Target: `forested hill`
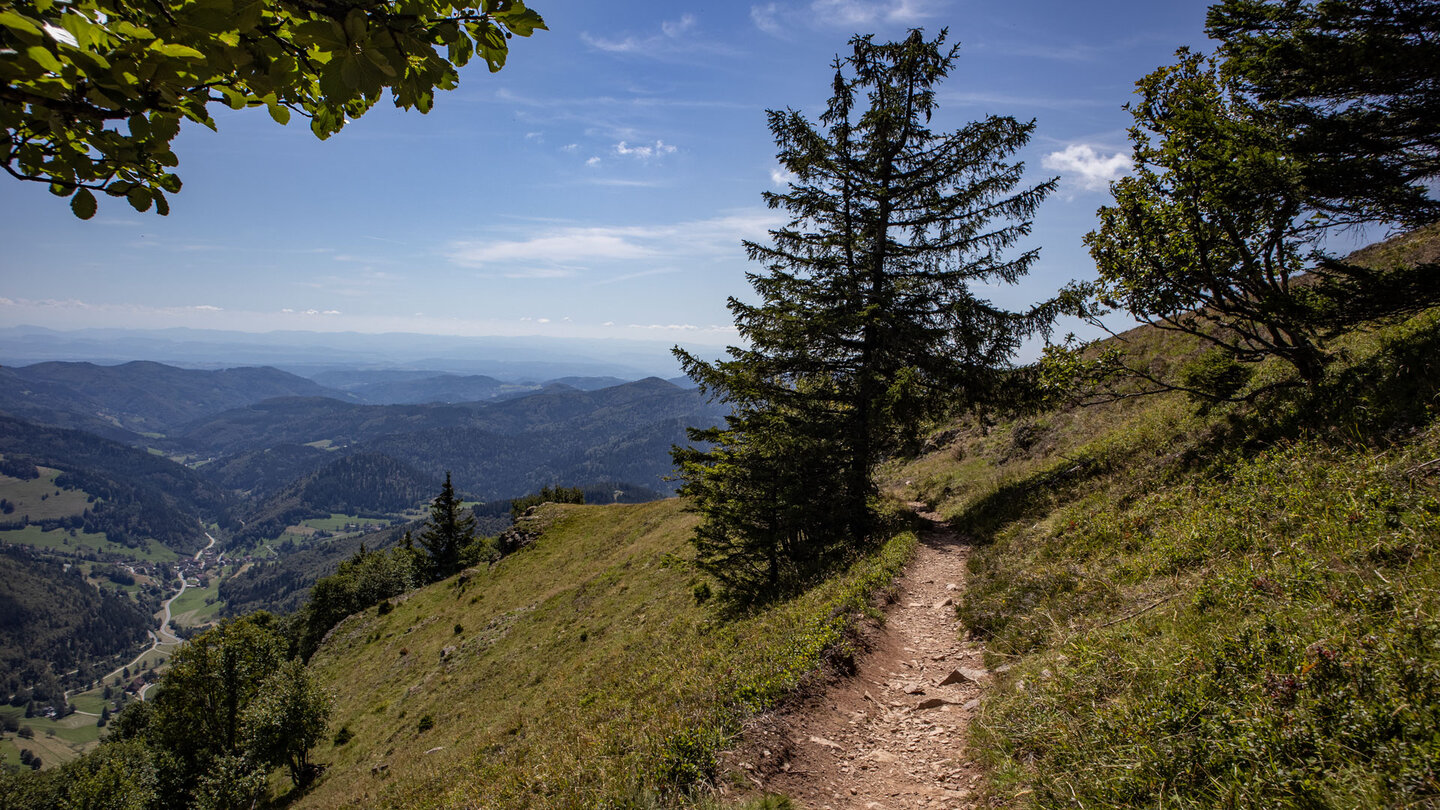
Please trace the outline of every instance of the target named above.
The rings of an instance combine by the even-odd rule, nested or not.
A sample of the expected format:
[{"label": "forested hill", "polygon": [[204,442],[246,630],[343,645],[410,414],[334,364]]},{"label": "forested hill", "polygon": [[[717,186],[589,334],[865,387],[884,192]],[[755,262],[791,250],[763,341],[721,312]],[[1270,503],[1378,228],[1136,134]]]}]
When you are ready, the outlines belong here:
[{"label": "forested hill", "polygon": [[128,650],[146,637],[146,631],[154,625],[150,612],[154,605],[144,606],[113,588],[97,588],[88,582],[80,568],[18,548],[0,548],[0,693],[45,702],[61,699],[63,692],[55,676],[77,668],[88,668],[94,661]]},{"label": "forested hill", "polygon": [[[152,539],[181,553],[192,552],[204,545],[199,522],[215,520],[225,511],[228,499],[221,489],[195,471],[159,456],[81,431],[42,426],[0,414],[0,449],[14,478],[39,465],[60,470],[63,474],[55,481],[59,486],[83,490],[95,499],[83,516],[74,518],[88,531],[103,532],[114,542],[135,546]],[[17,514],[0,518],[12,526],[25,517]]]},{"label": "forested hill", "polygon": [[267,367],[247,367],[218,370],[183,369],[155,362],[136,361],[112,366],[80,362],[46,362],[22,367],[0,369],[0,410],[34,421],[98,431],[106,425],[136,434],[164,434],[181,425],[222,411],[275,397],[326,396],[344,399],[347,395],[298,376]]},{"label": "forested hill", "polygon": [[325,464],[264,499],[252,499],[234,512],[228,526],[233,532],[233,544],[243,546],[281,535],[287,527],[314,517],[327,517],[334,513],[363,516],[383,516],[407,511],[421,505],[439,489],[438,476],[422,473],[388,456],[373,452],[338,457],[326,453]]},{"label": "forested hill", "polygon": [[[356,405],[325,398],[276,399],[233,410],[187,426],[174,437],[188,451],[208,455],[228,455],[245,462],[222,461],[215,471],[222,479],[238,483],[263,479],[256,473],[271,462],[302,475],[318,467],[321,459],[294,446],[307,444],[343,453],[372,452],[388,456],[419,471],[451,470],[457,487],[475,497],[489,499],[516,497],[550,484],[581,485],[603,480],[624,481],[666,492],[670,487],[663,478],[671,471],[670,446],[684,441],[686,426],[718,424],[725,411],[693,389],[684,389],[659,379],[650,379],[589,391],[555,385],[526,396],[494,402],[457,405]],[[261,455],[260,450],[284,444],[289,449]]]}]

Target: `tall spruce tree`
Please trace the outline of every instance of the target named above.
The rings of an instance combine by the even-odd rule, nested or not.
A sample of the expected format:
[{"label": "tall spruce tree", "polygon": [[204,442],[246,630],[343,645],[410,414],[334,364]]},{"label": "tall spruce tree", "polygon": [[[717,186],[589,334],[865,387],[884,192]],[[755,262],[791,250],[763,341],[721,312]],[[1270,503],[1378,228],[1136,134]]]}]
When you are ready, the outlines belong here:
[{"label": "tall spruce tree", "polygon": [[447,577],[460,569],[460,552],[475,539],[475,520],[473,514],[463,508],[453,489],[450,472],[448,470],[442,490],[432,501],[430,517],[419,535],[419,541],[429,555],[432,569],[432,576],[437,579]]},{"label": "tall spruce tree", "polygon": [[957,48],[945,45],[946,31],[930,42],[917,29],[901,42],[877,44],[867,35],[851,39],[851,54],[834,62],[833,94],[817,126],[795,110],[770,111],[768,122],[779,148],[778,160],[795,178],[785,192],[764,194],[768,205],[793,217],[765,243],[746,242],[747,253],[766,270],[748,274],[760,302],[728,302],[747,348],[730,347],[727,358],[711,364],[677,348],[684,369],[703,389],[733,405],[726,429],[691,434],[711,448],[677,450],[685,492],[704,517],[696,540],[702,563],[721,579],[765,559],[759,583],[780,583],[782,570],[812,571],[838,547],[857,545],[871,533],[872,472],[879,460],[914,438],[927,421],[951,406],[988,399],[1024,336],[1049,323],[1048,306],[1022,313],[1006,311],[974,295],[972,283],[1016,283],[1036,259],[1036,250],[1006,255],[1030,230],[1029,218],[1056,181],[1020,188],[1024,164],[1011,160],[1035,125],[996,115],[947,133],[930,130],[936,87],[953,66]]}]

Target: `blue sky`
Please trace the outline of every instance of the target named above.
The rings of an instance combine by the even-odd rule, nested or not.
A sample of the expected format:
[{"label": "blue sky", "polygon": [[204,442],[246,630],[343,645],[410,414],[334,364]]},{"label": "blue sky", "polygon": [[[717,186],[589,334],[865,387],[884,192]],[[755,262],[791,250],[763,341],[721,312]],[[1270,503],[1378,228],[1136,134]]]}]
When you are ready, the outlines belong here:
[{"label": "blue sky", "polygon": [[1038,119],[1035,134],[1022,156],[1034,180],[1059,174],[1062,186],[1036,217],[1033,243],[1042,246],[1041,263],[1020,288],[990,290],[993,299],[1015,307],[1047,297],[1066,281],[1092,272],[1081,238],[1108,197],[1105,183],[1126,169],[1125,104],[1138,77],[1164,63],[1181,44],[1205,48],[1203,0],[1068,0],[780,0],[742,3],[533,0],[552,30],[513,40],[508,67],[491,75],[477,59],[428,115],[396,110],[386,101],[325,143],[316,140],[300,120],[282,128],[260,110],[217,112],[219,132],[188,128],[176,143],[184,186],[166,219],[105,199],[95,220],[81,223],[40,185],[0,179],[0,326],[33,324],[62,329],[99,326],[341,331],[624,338],[717,345],[733,338],[725,299],[749,294],[741,238],[759,238],[780,220],[762,205],[761,192],[782,182],[763,112],[787,106],[815,115],[828,95],[829,63],[855,32],[897,39],[910,27],[947,28],[962,45],[956,70],[941,89],[937,129],[952,129],[991,113]]}]

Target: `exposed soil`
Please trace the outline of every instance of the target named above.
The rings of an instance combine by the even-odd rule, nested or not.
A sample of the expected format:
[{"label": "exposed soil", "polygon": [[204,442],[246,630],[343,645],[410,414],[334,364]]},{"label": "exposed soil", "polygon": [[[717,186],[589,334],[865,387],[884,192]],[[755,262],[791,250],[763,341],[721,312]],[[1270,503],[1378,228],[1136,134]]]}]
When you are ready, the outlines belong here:
[{"label": "exposed soil", "polygon": [[933,514],[922,514],[932,525],[921,535],[921,547],[899,583],[897,600],[885,608],[886,622],[871,633],[869,647],[857,662],[857,673],[838,680],[800,705],[757,719],[745,734],[745,744],[733,753],[729,764],[747,774],[757,791],[786,795],[806,810],[896,810],[903,808],[976,808],[979,773],[966,754],[967,725],[979,704],[980,683],[986,680],[979,644],[961,640],[953,604],[964,587],[969,545]]}]

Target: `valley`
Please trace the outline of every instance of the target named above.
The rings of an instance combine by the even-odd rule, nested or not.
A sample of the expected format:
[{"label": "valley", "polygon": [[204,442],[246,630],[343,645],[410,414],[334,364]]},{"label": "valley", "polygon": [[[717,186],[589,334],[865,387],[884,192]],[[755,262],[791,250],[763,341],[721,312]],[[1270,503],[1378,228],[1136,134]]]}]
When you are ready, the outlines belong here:
[{"label": "valley", "polygon": [[[681,439],[683,424],[719,418],[696,393],[658,380],[631,383],[613,378],[575,377],[538,384],[438,373],[362,373],[320,375],[350,389],[334,388],[271,369],[189,370],[140,361],[114,366],[58,362],[0,370],[0,509],[0,550],[13,568],[0,595],[11,608],[3,651],[11,713],[52,744],[36,748],[12,733],[0,738],[8,762],[29,746],[50,768],[94,747],[103,732],[95,723],[148,693],[178,644],[222,618],[262,609],[293,612],[314,582],[362,547],[382,551],[419,526],[445,472],[453,468],[488,534],[509,526],[509,500],[558,482],[586,487],[597,502],[650,500],[667,492],[668,444]],[[88,590],[94,608],[78,604],[44,621],[48,629],[36,637],[36,616],[57,612],[51,597],[19,585],[42,572]],[[73,645],[74,634],[96,633],[117,609],[129,628],[90,653],[56,657],[54,644]],[[481,397],[452,404],[446,396]]]}]

